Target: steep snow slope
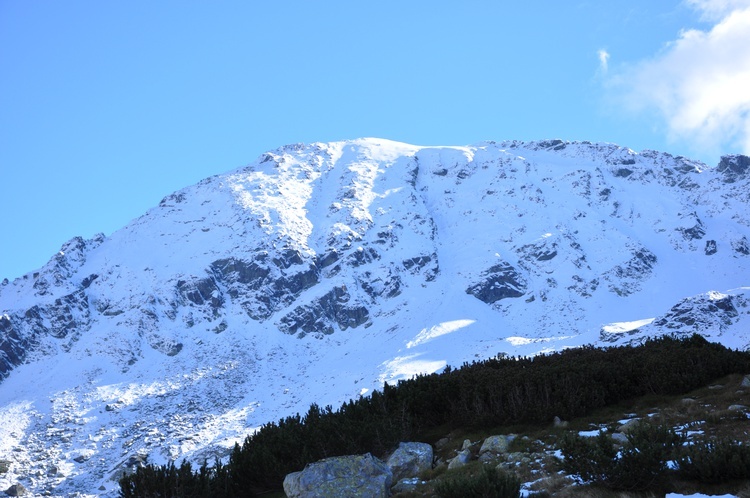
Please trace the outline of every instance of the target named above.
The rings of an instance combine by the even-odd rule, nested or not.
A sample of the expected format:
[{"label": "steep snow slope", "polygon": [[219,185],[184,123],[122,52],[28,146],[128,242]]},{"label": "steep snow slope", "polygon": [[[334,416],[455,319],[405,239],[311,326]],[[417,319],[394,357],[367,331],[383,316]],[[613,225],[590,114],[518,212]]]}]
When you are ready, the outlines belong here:
[{"label": "steep snow slope", "polygon": [[159,205],[109,237],[71,240],[41,269],[0,287],[0,458],[9,461],[10,471],[0,475],[0,490],[18,482],[35,492],[64,496],[71,493],[116,494],[116,477],[136,464],[186,458],[198,461],[226,454],[228,448],[263,423],[306,410],[311,402],[334,405],[410,375],[501,353],[530,354],[588,343],[616,343],[658,334],[700,332],[733,347],[746,348],[750,265],[749,158],[729,155],[716,167],[654,151],[635,152],[615,145],[553,141],[485,143],[467,147],[420,147],[371,138],[346,142],[288,146],[266,154],[247,167],[210,178],[166,197]]}]

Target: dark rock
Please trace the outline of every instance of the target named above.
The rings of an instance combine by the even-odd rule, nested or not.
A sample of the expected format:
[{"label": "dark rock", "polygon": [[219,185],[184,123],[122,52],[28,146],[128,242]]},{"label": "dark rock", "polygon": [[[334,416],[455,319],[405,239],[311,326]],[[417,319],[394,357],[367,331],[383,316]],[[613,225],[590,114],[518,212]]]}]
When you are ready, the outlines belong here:
[{"label": "dark rock", "polygon": [[717,244],[715,240],[707,240],[706,242],[704,251],[706,255],[712,255],[716,253],[717,251]]},{"label": "dark rock", "polygon": [[715,293],[708,294],[682,300],[667,313],[653,322],[657,326],[680,331],[679,333],[684,334],[712,329],[721,329],[732,324],[739,315],[738,311],[735,305],[735,297],[730,295],[723,295]]},{"label": "dark rock", "polygon": [[8,496],[16,497],[17,496],[25,496],[27,491],[23,485],[19,483],[20,484],[15,484],[6,489],[5,492]]},{"label": "dark rock", "polygon": [[418,270],[422,268],[426,265],[432,260],[431,256],[427,255],[422,255],[424,256],[419,256],[408,259],[403,261],[402,263],[405,269],[409,270],[413,269]]},{"label": "dark rock", "polygon": [[0,315],[0,379],[4,379],[14,367],[19,365],[25,360],[27,352],[31,345],[29,340],[28,340],[20,334],[10,316],[6,315]]},{"label": "dark rock", "polygon": [[[214,274],[218,276],[220,280],[229,284],[242,284],[252,290],[257,290],[265,281],[269,275],[270,271],[268,268],[260,265],[254,261],[247,261],[231,258],[214,261],[210,267]],[[237,297],[238,293],[234,295],[230,292],[231,297]]]},{"label": "dark rock", "polygon": [[561,150],[565,148],[567,144],[559,139],[553,139],[549,140],[543,140],[538,142],[538,148],[544,148],[556,150]]},{"label": "dark rock", "polygon": [[745,178],[750,168],[750,157],[743,155],[727,155],[722,157],[716,170],[723,175],[723,181],[726,183],[733,183],[741,179]]},{"label": "dark rock", "polygon": [[81,283],[81,288],[86,289],[90,286],[93,281],[97,279],[99,275],[95,274],[92,274],[87,277],[83,279]]},{"label": "dark rock", "polygon": [[614,277],[614,282],[609,286],[610,290],[621,296],[627,296],[640,289],[640,282],[651,276],[653,268],[657,261],[657,257],[649,250],[643,247],[633,251],[633,257],[625,263],[617,266],[607,273],[608,278]]},{"label": "dark rock", "polygon": [[299,265],[304,263],[304,260],[300,252],[294,249],[288,248],[282,251],[278,257],[272,258],[272,262],[278,267],[282,269],[287,269],[293,265]]},{"label": "dark rock", "polygon": [[269,266],[268,253],[264,251],[258,252],[253,261],[230,258],[218,260],[211,264],[211,271],[218,283],[223,284],[230,298],[239,300],[240,304],[250,317],[256,320],[265,320],[281,307],[290,305],[300,293],[318,283],[319,279],[319,270],[314,262],[300,270],[298,267],[304,262],[299,251],[289,249],[284,251],[282,256],[270,260],[273,266]]},{"label": "dark rock", "polygon": [[368,453],[364,455],[345,456],[329,458],[307,465],[303,471],[289,474],[284,479],[283,486],[285,494],[290,498],[336,498],[340,497],[359,498],[385,498],[389,497],[392,480],[391,471],[384,463]]},{"label": "dark rock", "polygon": [[619,168],[614,172],[614,176],[617,177],[626,178],[630,176],[633,172],[634,171],[627,168]]},{"label": "dark rock", "polygon": [[183,344],[181,343],[176,343],[171,345],[166,353],[169,356],[175,356],[180,353],[183,348]]},{"label": "dark rock", "polygon": [[678,228],[678,229],[686,240],[699,240],[703,238],[706,234],[706,230],[701,220],[696,218],[696,223],[693,227],[689,228]]},{"label": "dark rock", "polygon": [[526,283],[513,266],[506,262],[501,262],[491,267],[483,273],[483,279],[479,282],[466,289],[467,293],[486,303],[491,304],[505,298],[514,298],[523,296],[526,288]]},{"label": "dark rock", "polygon": [[176,204],[182,203],[186,198],[185,193],[181,192],[177,192],[163,198],[159,203],[159,207],[172,207]]},{"label": "dark rock", "polygon": [[290,334],[300,333],[300,337],[313,332],[319,332],[331,335],[334,331],[333,324],[338,325],[341,329],[354,328],[365,323],[369,318],[369,312],[364,306],[348,305],[351,298],[345,286],[332,288],[333,289],[309,305],[300,306],[280,320],[279,327],[283,332]]},{"label": "dark rock", "polygon": [[359,247],[354,251],[347,257],[347,261],[351,266],[358,267],[376,260],[380,259],[380,256],[377,251],[373,248],[367,248]]},{"label": "dark rock", "polygon": [[0,474],[4,474],[8,472],[10,468],[11,461],[7,460],[0,460]]},{"label": "dark rock", "polygon": [[748,242],[747,238],[743,236],[741,239],[732,241],[731,244],[734,251],[740,254],[745,255],[750,255],[750,245]]},{"label": "dark rock", "polygon": [[317,264],[318,268],[325,268],[335,263],[339,258],[339,253],[334,249],[332,249],[323,256],[318,257]]},{"label": "dark rock", "polygon": [[389,271],[387,276],[384,278],[376,277],[370,272],[365,272],[363,275],[363,279],[360,284],[362,288],[370,297],[374,299],[381,296],[388,298],[394,297],[400,294],[401,290],[401,280],[399,276]]},{"label": "dark rock", "polygon": [[200,307],[208,302],[212,309],[219,309],[223,304],[223,298],[220,290],[213,278],[208,277],[191,282],[187,282],[183,280],[179,280],[176,285],[177,290],[182,297],[188,301]]}]

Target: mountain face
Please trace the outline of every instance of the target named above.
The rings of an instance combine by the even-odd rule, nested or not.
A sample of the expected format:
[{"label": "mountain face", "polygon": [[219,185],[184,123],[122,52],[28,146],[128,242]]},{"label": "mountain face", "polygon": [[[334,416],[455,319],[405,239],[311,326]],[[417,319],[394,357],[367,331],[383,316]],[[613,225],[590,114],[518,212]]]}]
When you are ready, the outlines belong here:
[{"label": "mountain face", "polygon": [[654,151],[635,152],[615,145],[558,141],[482,143],[466,147],[419,147],[375,138],[336,143],[287,146],[266,154],[246,167],[207,179],[164,198],[160,204],[109,237],[72,238],[44,267],[0,287],[0,456],[8,470],[0,475],[0,490],[18,482],[34,493],[53,495],[115,495],[118,476],[137,465],[175,460],[211,461],[262,424],[307,409],[312,402],[334,405],[414,374],[500,354],[529,354],[586,344],[616,344],[666,333],[704,335],[734,348],[749,348],[750,276],[750,157],[726,155],[716,167]]}]

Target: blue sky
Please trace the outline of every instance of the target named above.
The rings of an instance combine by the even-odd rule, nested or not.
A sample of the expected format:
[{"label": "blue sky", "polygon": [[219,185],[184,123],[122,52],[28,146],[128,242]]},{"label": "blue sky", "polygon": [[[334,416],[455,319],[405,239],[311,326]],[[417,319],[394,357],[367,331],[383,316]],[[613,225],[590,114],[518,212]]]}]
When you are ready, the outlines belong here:
[{"label": "blue sky", "polygon": [[281,2],[132,0],[127,2],[0,0],[0,191],[2,200],[0,258],[0,278],[12,279],[41,266],[72,236],[108,235],[157,204],[163,196],[202,179],[248,164],[263,152],[288,143],[326,141],[372,136],[425,145],[462,145],[487,140],[555,138],[613,142],[636,150],[655,149],[696,158],[715,166],[721,154],[750,151],[750,0],[648,0],[503,2],[499,1],[287,1]]}]

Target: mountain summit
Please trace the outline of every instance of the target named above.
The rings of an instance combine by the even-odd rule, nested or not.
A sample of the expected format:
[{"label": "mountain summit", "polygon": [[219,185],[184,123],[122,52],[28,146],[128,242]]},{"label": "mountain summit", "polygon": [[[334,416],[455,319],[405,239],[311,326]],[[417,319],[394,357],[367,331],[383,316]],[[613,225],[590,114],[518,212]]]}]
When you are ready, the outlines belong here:
[{"label": "mountain summit", "polygon": [[750,347],[746,315],[750,312],[750,158],[726,155],[716,167],[655,151],[636,152],[616,145],[584,142],[486,142],[464,147],[421,147],[379,139],[287,146],[265,154],[248,166],[213,177],[165,197],[160,204],[109,237],[72,238],[44,267],[0,287],[0,456],[8,470],[0,475],[0,490],[19,482],[34,493],[116,495],[116,479],[135,465],[187,458],[196,461],[224,456],[232,445],[263,423],[307,409],[312,402],[335,405],[409,376],[500,354],[523,355],[587,344],[620,343],[666,333],[699,333],[732,347]]}]

